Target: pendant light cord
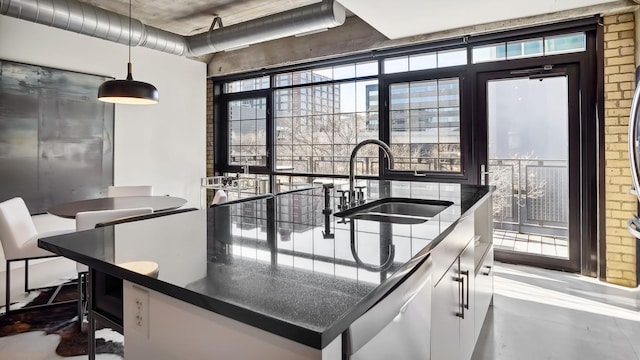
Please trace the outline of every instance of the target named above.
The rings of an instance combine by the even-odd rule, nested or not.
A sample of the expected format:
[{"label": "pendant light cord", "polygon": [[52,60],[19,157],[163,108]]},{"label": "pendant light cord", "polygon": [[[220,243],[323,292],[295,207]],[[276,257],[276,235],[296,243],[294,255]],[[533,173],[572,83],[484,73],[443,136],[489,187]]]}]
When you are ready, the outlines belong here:
[{"label": "pendant light cord", "polygon": [[128,47],[128,55],[127,76],[127,80],[133,80],[132,74],[131,53],[131,49],[132,27],[132,0],[129,0],[129,26]]},{"label": "pendant light cord", "polygon": [[132,27],[132,23],[131,19],[132,15],[132,0],[129,0],[129,42],[128,47],[129,47],[128,52],[129,64],[131,61],[131,47]]},{"label": "pendant light cord", "polygon": [[[105,102],[125,104],[157,104],[159,99],[157,88],[151,84],[133,80],[131,58],[131,52],[133,31],[132,14],[132,0],[129,0],[129,24],[128,53],[127,76],[125,80],[109,80],[104,82],[98,89],[98,99]],[[142,32],[145,26],[138,20],[139,25]]]}]

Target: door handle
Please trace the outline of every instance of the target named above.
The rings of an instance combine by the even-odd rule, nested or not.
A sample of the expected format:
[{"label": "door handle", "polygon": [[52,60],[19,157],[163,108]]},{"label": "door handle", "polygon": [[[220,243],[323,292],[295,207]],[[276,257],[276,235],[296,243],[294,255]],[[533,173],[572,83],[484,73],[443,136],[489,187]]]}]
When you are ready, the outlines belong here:
[{"label": "door handle", "polygon": [[488,178],[487,180],[487,176],[491,173],[488,171],[486,171],[486,165],[482,163],[480,171],[480,175],[481,185],[486,185]]}]

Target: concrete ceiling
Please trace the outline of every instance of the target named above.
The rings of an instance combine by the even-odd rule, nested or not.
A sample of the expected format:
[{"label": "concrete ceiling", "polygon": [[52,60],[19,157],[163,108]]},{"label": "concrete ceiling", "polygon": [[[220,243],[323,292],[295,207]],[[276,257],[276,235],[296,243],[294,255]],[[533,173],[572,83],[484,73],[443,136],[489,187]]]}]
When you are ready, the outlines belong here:
[{"label": "concrete ceiling", "polygon": [[[347,15],[356,15],[378,31],[390,39],[394,39],[506,20],[515,19],[616,2],[620,0],[467,0],[446,1],[436,0],[395,0],[391,2],[387,0],[336,0],[347,8]],[[182,35],[192,35],[208,30],[215,16],[219,16],[225,26],[243,22],[319,2],[322,0],[132,0],[132,16],[149,25]],[[111,11],[128,16],[129,0],[78,0]]]},{"label": "concrete ceiling", "polygon": [[[390,39],[408,39],[412,37],[487,24],[500,24],[501,22],[553,13],[560,14],[567,11],[573,12],[571,17],[577,17],[583,12],[587,15],[597,13],[602,13],[602,9],[615,8],[614,4],[637,4],[640,0],[461,0],[452,1],[430,0],[335,0],[347,8],[347,16],[357,16],[374,29]],[[323,0],[132,0],[132,16],[145,24],[171,32],[186,36],[206,32],[210,27],[215,16],[220,16],[225,27],[315,3]],[[129,0],[77,0],[127,16],[129,9]],[[211,61],[213,53],[194,58],[207,63]],[[594,12],[588,9],[599,8]]]},{"label": "concrete ceiling", "polygon": [[[279,0],[275,1],[261,0],[132,0],[132,17],[137,18],[145,24],[182,35],[191,35],[208,30],[215,16],[220,16],[224,25],[226,26],[273,14],[319,2],[321,0]],[[129,0],[78,0],[119,14],[128,15],[129,7]]]}]

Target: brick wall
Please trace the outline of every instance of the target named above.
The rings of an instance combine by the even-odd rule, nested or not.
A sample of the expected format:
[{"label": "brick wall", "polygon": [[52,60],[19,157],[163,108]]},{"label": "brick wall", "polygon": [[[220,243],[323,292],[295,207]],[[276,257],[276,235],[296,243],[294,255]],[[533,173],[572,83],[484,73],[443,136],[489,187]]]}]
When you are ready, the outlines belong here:
[{"label": "brick wall", "polygon": [[605,113],[605,155],[606,219],[606,278],[608,282],[631,287],[636,287],[636,239],[630,235],[626,228],[626,222],[637,210],[636,197],[630,194],[631,182],[627,142],[628,138],[628,120],[634,88],[635,72],[635,25],[633,12],[628,14],[613,15],[604,17],[604,81]]},{"label": "brick wall", "polygon": [[211,79],[207,79],[207,94],[206,117],[206,137],[207,141],[206,148],[206,176],[209,177],[213,176],[213,155],[214,147],[213,114],[213,99],[214,95],[213,90],[213,82]]},{"label": "brick wall", "polygon": [[[214,145],[213,106],[214,106],[213,101],[214,96],[213,83],[212,79],[207,79],[207,87],[206,85],[207,93],[206,116],[206,176],[209,177],[214,176],[214,171],[213,167],[214,161]],[[213,198],[213,190],[207,190],[207,204]]]}]

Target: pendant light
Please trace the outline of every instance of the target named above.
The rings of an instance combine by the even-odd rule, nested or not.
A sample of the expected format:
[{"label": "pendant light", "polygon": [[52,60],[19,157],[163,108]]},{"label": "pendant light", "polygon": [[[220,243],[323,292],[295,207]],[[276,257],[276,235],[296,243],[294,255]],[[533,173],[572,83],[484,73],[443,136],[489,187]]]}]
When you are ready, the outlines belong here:
[{"label": "pendant light", "polygon": [[151,84],[133,80],[132,74],[131,53],[132,21],[132,0],[129,0],[129,38],[128,51],[129,59],[127,69],[127,76],[126,80],[110,80],[102,83],[98,90],[98,100],[106,102],[124,104],[156,104],[159,100],[158,90]]}]

